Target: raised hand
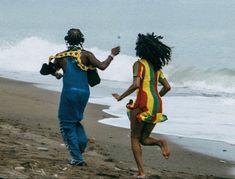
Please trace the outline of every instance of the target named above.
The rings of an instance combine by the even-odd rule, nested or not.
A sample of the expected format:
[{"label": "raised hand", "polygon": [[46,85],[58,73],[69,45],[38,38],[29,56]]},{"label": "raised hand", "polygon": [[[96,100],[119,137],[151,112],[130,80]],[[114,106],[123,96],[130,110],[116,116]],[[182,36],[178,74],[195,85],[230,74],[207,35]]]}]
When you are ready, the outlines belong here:
[{"label": "raised hand", "polygon": [[120,46],[116,46],[118,47],[112,48],[111,53],[111,54],[115,56],[119,54],[120,52]]}]

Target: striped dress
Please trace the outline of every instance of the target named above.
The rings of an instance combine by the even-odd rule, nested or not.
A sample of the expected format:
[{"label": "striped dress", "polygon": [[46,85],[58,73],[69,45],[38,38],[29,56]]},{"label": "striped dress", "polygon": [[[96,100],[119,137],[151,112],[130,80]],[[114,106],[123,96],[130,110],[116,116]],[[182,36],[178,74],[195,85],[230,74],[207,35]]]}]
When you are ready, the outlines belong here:
[{"label": "striped dress", "polygon": [[153,68],[153,65],[146,60],[144,59],[139,59],[133,66],[133,76],[136,77],[140,77],[141,81],[140,87],[137,92],[137,97],[134,103],[131,104],[127,106],[129,112],[128,113],[133,109],[139,108],[142,112],[140,112],[137,116],[137,120],[139,121],[143,121],[149,123],[156,124],[156,123],[165,121],[167,118],[166,116],[162,114],[162,101],[158,91],[158,82],[159,82],[165,78],[162,71],[160,70],[159,70],[155,72]]}]

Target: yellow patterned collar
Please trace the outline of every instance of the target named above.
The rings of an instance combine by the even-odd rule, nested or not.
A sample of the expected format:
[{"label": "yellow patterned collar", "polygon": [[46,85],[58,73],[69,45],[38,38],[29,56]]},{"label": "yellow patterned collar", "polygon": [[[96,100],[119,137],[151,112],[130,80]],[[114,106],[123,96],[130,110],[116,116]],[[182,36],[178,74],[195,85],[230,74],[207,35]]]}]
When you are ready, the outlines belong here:
[{"label": "yellow patterned collar", "polygon": [[87,71],[88,69],[93,70],[95,69],[95,67],[89,66],[87,66],[82,63],[80,58],[81,54],[81,50],[80,49],[78,50],[73,50],[59,53],[54,56],[50,56],[49,59],[49,60],[62,58],[64,57],[71,56],[69,57],[74,57],[76,60],[77,64],[82,70]]}]

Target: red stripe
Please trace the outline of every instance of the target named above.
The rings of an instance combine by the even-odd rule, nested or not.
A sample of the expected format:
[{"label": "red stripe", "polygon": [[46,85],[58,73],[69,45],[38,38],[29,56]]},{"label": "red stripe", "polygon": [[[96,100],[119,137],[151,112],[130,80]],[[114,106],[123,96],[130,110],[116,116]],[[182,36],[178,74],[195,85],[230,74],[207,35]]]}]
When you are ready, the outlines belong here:
[{"label": "red stripe", "polygon": [[138,75],[138,76],[142,78],[144,75],[145,74],[141,74],[141,70],[142,68],[144,72],[145,70],[143,69],[145,69],[143,64],[140,62],[139,62]]}]

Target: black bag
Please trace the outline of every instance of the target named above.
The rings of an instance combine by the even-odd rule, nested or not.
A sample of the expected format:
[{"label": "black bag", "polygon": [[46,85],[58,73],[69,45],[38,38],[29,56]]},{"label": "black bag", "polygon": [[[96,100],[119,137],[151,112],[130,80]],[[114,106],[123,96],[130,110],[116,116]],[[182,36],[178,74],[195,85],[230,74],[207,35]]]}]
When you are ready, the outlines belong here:
[{"label": "black bag", "polygon": [[87,71],[88,84],[92,87],[100,83],[101,80],[96,69],[93,70],[89,69]]},{"label": "black bag", "polygon": [[40,70],[40,74],[43,75],[47,75],[51,74],[54,75],[56,71],[56,69],[55,65],[51,62],[48,63],[50,64],[45,63],[43,64]]}]

